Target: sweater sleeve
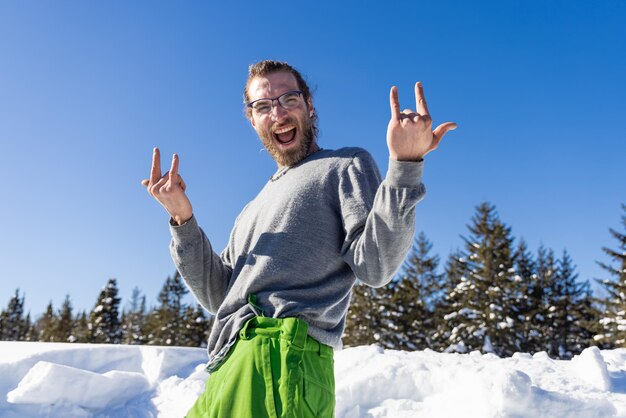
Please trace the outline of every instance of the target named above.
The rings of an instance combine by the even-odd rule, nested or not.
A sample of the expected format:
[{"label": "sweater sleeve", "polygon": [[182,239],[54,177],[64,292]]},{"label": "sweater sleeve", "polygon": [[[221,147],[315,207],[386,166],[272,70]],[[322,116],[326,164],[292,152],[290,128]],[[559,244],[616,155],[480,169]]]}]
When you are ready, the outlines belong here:
[{"label": "sweater sleeve", "polygon": [[425,188],[422,183],[423,161],[415,162],[402,162],[390,159],[386,178],[381,183],[379,171],[370,153],[363,151],[354,156],[350,164],[342,174],[339,182],[340,208],[344,226],[345,238],[342,248],[342,257],[350,266],[359,280],[373,287],[382,287],[390,281],[410,249],[415,231],[415,207],[425,194]]},{"label": "sweater sleeve", "polygon": [[193,217],[183,225],[178,226],[170,224],[172,239],[170,246],[170,253],[175,265],[195,298],[208,311],[215,314],[225,298],[227,288],[232,272],[232,266],[226,256],[226,250],[221,257],[214,252],[210,243],[202,229],[198,226],[196,218]]}]

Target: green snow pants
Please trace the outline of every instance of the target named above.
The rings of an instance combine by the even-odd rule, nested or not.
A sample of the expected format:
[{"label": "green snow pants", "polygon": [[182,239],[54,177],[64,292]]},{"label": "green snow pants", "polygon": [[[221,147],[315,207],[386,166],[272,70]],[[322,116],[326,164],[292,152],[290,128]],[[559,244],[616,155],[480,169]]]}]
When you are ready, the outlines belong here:
[{"label": "green snow pants", "polygon": [[205,390],[187,414],[186,418],[334,418],[335,394],[333,349],[308,336],[306,322],[296,318],[279,319],[258,316],[248,320],[239,333],[239,337],[222,364],[209,375]]}]

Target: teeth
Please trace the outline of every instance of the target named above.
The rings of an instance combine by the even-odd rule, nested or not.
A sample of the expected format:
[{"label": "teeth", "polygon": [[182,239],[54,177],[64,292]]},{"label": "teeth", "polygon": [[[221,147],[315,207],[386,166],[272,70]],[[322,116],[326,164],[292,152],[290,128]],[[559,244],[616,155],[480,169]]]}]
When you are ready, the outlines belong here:
[{"label": "teeth", "polygon": [[276,134],[280,134],[285,133],[296,128],[293,126],[285,126],[287,127],[280,128],[275,130],[274,133]]}]

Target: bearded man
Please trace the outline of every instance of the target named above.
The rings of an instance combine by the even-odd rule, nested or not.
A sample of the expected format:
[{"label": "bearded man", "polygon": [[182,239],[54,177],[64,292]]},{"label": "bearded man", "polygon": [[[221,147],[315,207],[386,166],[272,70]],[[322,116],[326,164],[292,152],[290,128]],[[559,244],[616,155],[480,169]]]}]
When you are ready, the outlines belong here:
[{"label": "bearded man", "polygon": [[250,66],[244,96],[247,117],[279,168],[257,196],[246,205],[236,221],[226,248],[218,255],[199,226],[185,192],[186,185],[178,173],[179,157],[174,155],[170,171],[161,176],[159,151],[155,147],[150,179],[142,181],[148,191],[170,213],[171,253],[175,265],[198,302],[215,316],[208,342],[209,360],[206,388],[186,417],[255,417],[333,417],[335,405],[333,351],[340,348],[352,287],[357,279],[377,288],[388,283],[410,249],[415,229],[415,206],[425,193],[422,177],[424,156],[436,148],[447,131],[457,127],[449,121],[432,130],[432,123],[420,82],[415,85],[416,111],[400,110],[396,86],[390,90],[391,119],[386,133],[390,156],[388,173],[383,181],[371,155],[361,148],[323,149],[317,144],[317,118],[310,89],[299,72],[285,62],[263,61]]}]

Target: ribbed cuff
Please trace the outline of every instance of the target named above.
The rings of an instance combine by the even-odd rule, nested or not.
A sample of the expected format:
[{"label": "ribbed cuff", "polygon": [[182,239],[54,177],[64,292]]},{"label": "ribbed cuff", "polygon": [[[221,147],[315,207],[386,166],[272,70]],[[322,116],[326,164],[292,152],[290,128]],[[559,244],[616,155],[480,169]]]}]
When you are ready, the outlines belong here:
[{"label": "ribbed cuff", "polygon": [[389,165],[385,181],[389,186],[396,187],[414,188],[419,186],[422,182],[424,163],[423,159],[417,162],[411,161],[398,161],[391,158],[389,160]]},{"label": "ribbed cuff", "polygon": [[198,227],[197,220],[193,214],[190,219],[182,225],[177,225],[175,221],[171,217],[169,221],[169,226],[172,237],[178,240],[193,236],[193,235],[198,233]]}]

